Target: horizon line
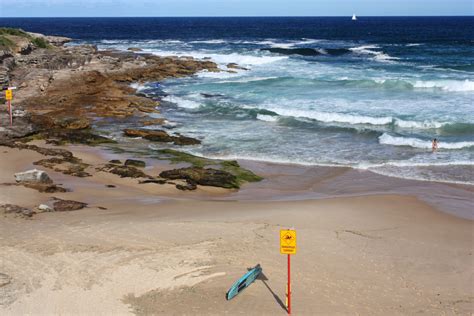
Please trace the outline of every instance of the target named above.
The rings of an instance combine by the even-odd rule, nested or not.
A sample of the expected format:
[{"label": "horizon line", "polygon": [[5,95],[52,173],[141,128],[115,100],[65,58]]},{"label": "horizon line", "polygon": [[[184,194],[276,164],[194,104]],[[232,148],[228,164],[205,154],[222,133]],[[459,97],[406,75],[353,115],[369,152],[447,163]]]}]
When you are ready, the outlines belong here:
[{"label": "horizon line", "polygon": [[[349,17],[353,15],[323,15],[319,16],[313,15],[293,15],[289,16],[281,15],[270,15],[266,16],[262,15],[247,15],[235,16],[231,15],[211,16],[184,16],[177,15],[175,16],[172,15],[168,16],[0,16],[0,19],[5,18],[279,18],[277,17],[285,18],[298,17],[307,18],[316,17],[314,18],[343,17]],[[470,15],[356,15],[358,17],[401,17],[474,17],[474,14]]]}]

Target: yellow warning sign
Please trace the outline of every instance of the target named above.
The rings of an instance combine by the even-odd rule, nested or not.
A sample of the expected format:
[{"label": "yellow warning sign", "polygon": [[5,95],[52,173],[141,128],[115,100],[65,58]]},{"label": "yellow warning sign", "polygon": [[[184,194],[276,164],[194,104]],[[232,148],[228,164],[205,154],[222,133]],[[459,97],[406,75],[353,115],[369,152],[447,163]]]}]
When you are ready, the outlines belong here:
[{"label": "yellow warning sign", "polygon": [[280,250],[281,254],[296,254],[296,231],[294,230],[280,230]]},{"label": "yellow warning sign", "polygon": [[12,90],[5,90],[5,99],[8,100],[12,100]]}]

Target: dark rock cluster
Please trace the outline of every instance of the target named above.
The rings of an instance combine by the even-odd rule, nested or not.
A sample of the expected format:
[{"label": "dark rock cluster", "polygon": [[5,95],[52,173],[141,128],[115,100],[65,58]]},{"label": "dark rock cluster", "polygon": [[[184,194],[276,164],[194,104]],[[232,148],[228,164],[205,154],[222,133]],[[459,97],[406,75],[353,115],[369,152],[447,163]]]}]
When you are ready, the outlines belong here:
[{"label": "dark rock cluster", "polygon": [[166,132],[162,130],[138,129],[124,129],[124,135],[128,137],[141,137],[150,141],[162,142],[167,143],[172,143],[176,145],[194,145],[202,143],[200,140],[185,136],[181,135],[170,135]]},{"label": "dark rock cluster", "polygon": [[237,181],[237,177],[231,173],[221,170],[210,168],[206,168],[191,167],[187,168],[182,168],[164,171],[160,173],[160,177],[167,179],[174,180],[180,179],[181,180],[185,180],[191,186],[185,189],[194,189],[196,184],[207,186],[212,186],[232,189],[235,188],[239,188]]}]

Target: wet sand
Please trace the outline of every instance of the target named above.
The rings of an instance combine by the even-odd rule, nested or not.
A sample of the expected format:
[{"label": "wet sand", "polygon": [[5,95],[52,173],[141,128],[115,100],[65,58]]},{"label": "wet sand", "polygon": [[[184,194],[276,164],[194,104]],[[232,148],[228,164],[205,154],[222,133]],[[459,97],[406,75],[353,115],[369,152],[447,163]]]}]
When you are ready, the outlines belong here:
[{"label": "wet sand", "polygon": [[[279,254],[278,241],[280,228],[294,227],[298,233],[298,252],[293,258],[293,313],[304,315],[362,314],[367,315],[446,314],[473,314],[473,221],[453,215],[474,200],[472,187],[394,179],[349,169],[309,168],[242,162],[246,166],[252,164],[254,171],[267,177],[262,183],[246,185],[239,191],[200,187],[196,192],[180,192],[170,185],[138,184],[136,179],[124,179],[88,168],[93,177],[77,178],[45,169],[55,182],[73,190],[73,192],[48,194],[17,186],[0,186],[0,201],[32,208],[53,196],[90,203],[88,208],[74,212],[37,214],[31,220],[4,215],[0,220],[0,272],[8,276],[8,283],[0,287],[0,314],[10,315],[31,314],[94,314],[98,315],[151,314],[226,314],[284,315],[286,257]],[[44,158],[36,152],[0,147],[0,183],[13,182],[13,173],[33,168],[32,162]],[[257,263],[263,266],[263,277],[233,300],[225,301],[225,292],[236,279]],[[89,147],[71,146],[69,150],[86,162],[96,165],[121,156]],[[155,174],[167,166],[164,162],[149,161],[153,164],[146,173]],[[440,202],[427,203],[423,195],[432,192]]]}]

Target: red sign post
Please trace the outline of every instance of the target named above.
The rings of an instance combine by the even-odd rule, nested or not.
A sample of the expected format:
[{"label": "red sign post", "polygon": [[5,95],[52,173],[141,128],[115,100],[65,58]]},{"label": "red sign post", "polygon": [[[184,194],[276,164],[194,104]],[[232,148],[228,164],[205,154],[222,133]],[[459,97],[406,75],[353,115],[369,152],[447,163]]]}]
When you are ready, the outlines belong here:
[{"label": "red sign post", "polygon": [[287,254],[287,275],[288,277],[286,291],[286,302],[287,310],[288,314],[291,314],[291,292],[292,294],[291,285],[291,255],[296,254],[296,231],[287,229],[288,230],[280,230],[280,252],[283,254]]},{"label": "red sign post", "polygon": [[288,271],[287,273],[288,277],[287,284],[287,308],[288,314],[291,314],[291,256],[289,253],[287,256],[287,262]]}]

